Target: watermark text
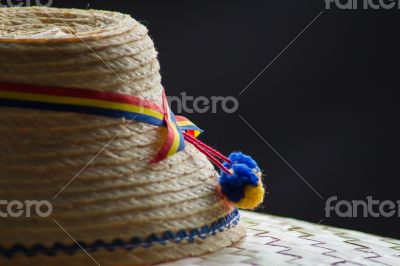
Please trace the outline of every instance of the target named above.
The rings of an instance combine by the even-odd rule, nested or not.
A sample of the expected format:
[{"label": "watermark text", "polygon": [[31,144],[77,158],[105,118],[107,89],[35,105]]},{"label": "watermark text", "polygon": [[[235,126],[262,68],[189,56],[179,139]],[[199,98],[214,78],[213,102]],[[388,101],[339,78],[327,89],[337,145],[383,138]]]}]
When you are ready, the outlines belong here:
[{"label": "watermark text", "polygon": [[368,196],[365,200],[338,200],[338,196],[332,196],[326,201],[325,210],[325,216],[329,218],[333,214],[339,217],[348,218],[354,218],[361,217],[365,218],[369,217],[373,217],[377,218],[382,217],[386,217],[386,218],[395,216],[400,217],[400,200],[395,201],[387,200],[375,200],[372,196]]},{"label": "watermark text", "polygon": [[384,9],[382,10],[395,9],[400,9],[400,0],[325,0],[325,8],[329,10],[330,9],[335,8],[345,10],[357,10],[361,9],[366,10],[370,9],[375,10]]},{"label": "watermark text", "polygon": [[5,7],[23,7],[23,6],[27,7],[31,6],[48,7],[52,6],[53,2],[53,0],[5,0],[0,2],[0,8]]},{"label": "watermark text", "polygon": [[47,217],[51,215],[53,211],[53,205],[49,201],[45,200],[26,200],[22,201],[18,200],[14,200],[10,201],[6,200],[0,200],[0,218],[6,218],[13,217],[11,218],[28,217],[36,216],[43,217]]},{"label": "watermark text", "polygon": [[221,112],[230,114],[236,112],[239,107],[239,103],[238,99],[232,96],[213,96],[209,97],[203,96],[189,96],[186,92],[182,92],[179,96],[168,96],[167,98],[172,110],[176,113],[200,113],[200,114],[209,112],[213,113],[217,113]]}]

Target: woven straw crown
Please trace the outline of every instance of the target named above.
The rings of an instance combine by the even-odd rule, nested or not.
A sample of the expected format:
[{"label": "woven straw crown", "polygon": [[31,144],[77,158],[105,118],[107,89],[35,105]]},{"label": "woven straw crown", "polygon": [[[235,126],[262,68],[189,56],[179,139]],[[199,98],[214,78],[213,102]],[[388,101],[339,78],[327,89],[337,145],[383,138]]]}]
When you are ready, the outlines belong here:
[{"label": "woven straw crown", "polygon": [[[156,164],[148,164],[162,145],[165,128],[138,122],[74,113],[0,107],[0,198],[10,200],[51,200],[55,209],[49,218],[36,217],[0,219],[0,227],[8,229],[0,231],[1,247],[10,249],[17,244],[30,249],[39,244],[48,248],[58,243],[66,246],[75,244],[70,236],[86,245],[101,241],[105,243],[129,243],[133,238],[146,239],[152,235],[160,235],[210,226],[231,212],[215,191],[217,174],[207,158],[187,142],[185,150]],[[20,83],[123,93],[150,100],[157,104],[162,102],[162,88],[157,53],[145,27],[127,15],[105,11],[41,8],[2,8],[0,12],[0,82]],[[173,242],[132,249],[121,248],[113,251],[99,249],[93,255],[101,265],[147,264],[190,256],[195,256],[227,246],[244,236],[243,228],[239,225],[209,236],[206,240],[197,237],[193,243],[187,241]],[[10,258],[0,258],[0,265],[89,265],[94,262],[81,250],[70,256],[61,251],[54,256],[40,254],[30,257],[20,254]]]}]

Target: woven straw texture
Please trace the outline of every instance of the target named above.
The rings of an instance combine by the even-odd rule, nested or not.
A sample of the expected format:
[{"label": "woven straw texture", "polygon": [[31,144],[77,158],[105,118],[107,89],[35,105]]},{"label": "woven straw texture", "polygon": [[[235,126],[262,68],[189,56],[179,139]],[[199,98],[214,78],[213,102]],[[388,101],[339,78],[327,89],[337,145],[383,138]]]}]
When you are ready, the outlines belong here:
[{"label": "woven straw texture", "polygon": [[194,258],[183,259],[172,263],[164,263],[159,266],[220,266],[224,265],[235,266],[265,266],[298,265],[305,266],[328,265],[378,265],[395,266],[400,265],[400,240],[391,239],[349,230],[314,224],[297,220],[247,212],[241,212],[244,223],[247,230],[247,235],[244,239],[230,247],[214,253]]},{"label": "woven straw texture", "polygon": [[[54,206],[53,215],[47,219],[37,217],[0,219],[0,234],[1,245],[6,248],[18,243],[28,247],[38,243],[49,246],[57,242],[73,244],[72,240],[53,220],[57,221],[75,238],[86,243],[92,243],[99,239],[109,243],[118,238],[126,241],[133,236],[144,237],[169,231],[187,230],[211,224],[232,211],[217,195],[215,188],[217,174],[208,160],[192,146],[188,144],[185,150],[157,164],[147,163],[154,157],[164,141],[165,129],[137,122],[73,113],[18,109],[2,107],[0,111],[0,198],[8,200],[51,200]],[[157,53],[145,27],[129,16],[118,13],[88,10],[73,10],[41,8],[1,8],[0,13],[0,82],[10,82],[116,92],[137,96],[161,104],[162,100],[162,88]],[[127,252],[98,252],[95,257],[104,265],[152,263],[211,252],[227,246],[244,236],[244,229],[239,225],[195,244],[184,243]],[[10,265],[85,265],[93,262],[83,253],[72,256],[40,257],[30,258],[16,257]],[[0,261],[1,266],[9,262]]]}]

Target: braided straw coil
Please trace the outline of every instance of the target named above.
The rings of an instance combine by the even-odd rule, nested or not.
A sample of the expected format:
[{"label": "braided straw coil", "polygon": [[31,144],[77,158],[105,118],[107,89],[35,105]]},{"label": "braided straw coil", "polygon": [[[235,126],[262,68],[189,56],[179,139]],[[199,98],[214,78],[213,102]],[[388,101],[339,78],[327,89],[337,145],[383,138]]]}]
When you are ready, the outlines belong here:
[{"label": "braided straw coil", "polygon": [[[2,248],[11,248],[16,244],[28,248],[38,244],[49,247],[57,243],[72,245],[76,239],[80,243],[91,244],[99,240],[110,243],[116,240],[129,241],[133,236],[144,239],[153,234],[159,235],[165,232],[176,232],[210,225],[231,212],[214,190],[217,174],[207,158],[187,142],[185,150],[156,164],[148,164],[162,145],[166,133],[164,128],[138,122],[74,113],[0,107],[0,199],[15,200],[50,200],[54,207],[53,214],[46,218],[38,217],[0,218],[0,243]],[[145,27],[128,15],[104,11],[29,7],[0,9],[0,82],[20,83],[115,92],[141,97],[162,105],[162,89],[157,53]],[[118,249],[113,252],[101,249],[90,255],[101,265],[140,265],[165,261],[212,252],[238,241],[245,234],[241,224],[211,235],[205,241],[200,238],[191,243],[187,241],[168,243],[132,249]],[[93,265],[92,259],[81,250],[71,255],[62,253],[51,256],[41,254],[30,257],[20,254],[10,258],[0,257],[0,265]]]}]

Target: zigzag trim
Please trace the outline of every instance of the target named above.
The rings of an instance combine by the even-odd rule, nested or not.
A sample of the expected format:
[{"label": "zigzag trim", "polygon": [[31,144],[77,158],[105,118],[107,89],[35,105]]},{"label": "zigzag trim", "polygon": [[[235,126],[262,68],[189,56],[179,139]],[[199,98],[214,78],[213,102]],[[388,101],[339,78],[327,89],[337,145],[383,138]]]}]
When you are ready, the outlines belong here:
[{"label": "zigzag trim", "polygon": [[144,239],[134,236],[128,241],[117,239],[110,243],[106,243],[100,239],[91,244],[87,244],[80,241],[71,245],[67,245],[57,242],[50,247],[46,247],[41,244],[36,244],[28,248],[18,244],[8,249],[5,248],[0,245],[0,256],[11,258],[20,253],[26,256],[30,257],[39,255],[54,256],[62,252],[68,255],[72,255],[82,250],[82,248],[91,253],[101,250],[112,251],[119,249],[131,250],[139,247],[148,248],[156,244],[164,245],[168,243],[178,243],[185,241],[192,243],[197,239],[205,239],[212,235],[215,235],[218,231],[222,232],[226,229],[231,227],[237,225],[240,219],[240,215],[238,210],[234,209],[231,213],[215,222],[211,226],[205,225],[200,228],[197,228],[189,230],[182,230],[175,232],[167,231],[160,235],[152,234]]},{"label": "zigzag trim", "polygon": [[296,260],[302,259],[303,257],[298,255],[292,254],[293,249],[292,247],[276,244],[282,241],[281,240],[281,239],[271,236],[264,236],[261,234],[256,234],[256,236],[265,237],[267,237],[273,239],[269,242],[264,245],[267,245],[275,247],[279,247],[284,248],[276,253],[278,253],[279,254],[293,257],[295,257],[288,261],[286,261],[290,263]]},{"label": "zigzag trim", "polygon": [[[369,246],[364,245],[360,244],[363,242],[361,240],[356,238],[353,236],[348,235],[348,233],[344,232],[342,233],[339,233],[335,234],[347,240],[344,241],[344,242],[351,245],[357,246],[358,247],[354,249],[357,251],[362,252],[367,254],[371,254],[370,256],[364,257],[363,258],[370,261],[374,263],[378,263],[382,265],[385,265],[390,266],[390,264],[389,264],[375,260],[373,259],[378,259],[383,257],[379,254],[373,251]],[[356,242],[360,242],[361,243],[356,243]]]}]

